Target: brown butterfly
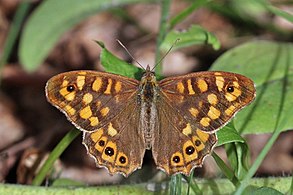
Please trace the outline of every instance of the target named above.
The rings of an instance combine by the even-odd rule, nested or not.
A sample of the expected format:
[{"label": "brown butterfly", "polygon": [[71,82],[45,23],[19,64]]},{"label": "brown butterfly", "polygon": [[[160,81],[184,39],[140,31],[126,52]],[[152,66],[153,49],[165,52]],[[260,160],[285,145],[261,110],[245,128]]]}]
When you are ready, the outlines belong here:
[{"label": "brown butterfly", "polygon": [[78,71],[66,72],[55,76],[48,81],[46,88],[46,94],[48,101],[62,111],[73,124],[83,132],[83,142],[88,152],[95,160],[98,166],[106,167],[110,173],[120,173],[127,176],[137,169],[141,168],[144,155],[146,149],[151,149],[156,166],[170,175],[178,173],[189,175],[194,167],[202,166],[204,158],[211,152],[217,141],[215,131],[222,127],[241,109],[253,101],[255,97],[255,89],[253,81],[246,77],[238,74],[226,72],[200,72],[188,74],[181,76],[171,77],[158,81],[148,66],[141,81],[114,74],[94,71]]}]

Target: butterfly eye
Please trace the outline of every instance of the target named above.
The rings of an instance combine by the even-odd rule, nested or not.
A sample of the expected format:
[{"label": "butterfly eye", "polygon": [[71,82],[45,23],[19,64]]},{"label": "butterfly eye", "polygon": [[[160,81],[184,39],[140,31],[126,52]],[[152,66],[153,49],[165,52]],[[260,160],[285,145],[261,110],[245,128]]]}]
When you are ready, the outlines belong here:
[{"label": "butterfly eye", "polygon": [[231,92],[230,93],[234,92],[234,86],[228,86],[227,88],[227,92]]},{"label": "butterfly eye", "polygon": [[188,146],[185,150],[186,154],[190,155],[194,153],[195,149],[193,146]]},{"label": "butterfly eye", "polygon": [[105,141],[103,140],[101,140],[98,142],[99,146],[103,147],[105,145]]},{"label": "butterfly eye", "polygon": [[114,149],[110,147],[106,147],[105,152],[105,154],[109,156],[113,156],[114,154]]},{"label": "butterfly eye", "polygon": [[195,146],[200,146],[201,145],[201,141],[200,140],[196,140],[195,142]]},{"label": "butterfly eye", "polygon": [[73,92],[75,89],[76,88],[75,85],[68,85],[66,89],[68,92]]},{"label": "butterfly eye", "polygon": [[178,156],[174,156],[172,160],[174,161],[172,162],[179,163],[180,161],[180,157]]},{"label": "butterfly eye", "polygon": [[126,158],[123,156],[122,156],[119,158],[119,162],[123,164],[126,163]]}]

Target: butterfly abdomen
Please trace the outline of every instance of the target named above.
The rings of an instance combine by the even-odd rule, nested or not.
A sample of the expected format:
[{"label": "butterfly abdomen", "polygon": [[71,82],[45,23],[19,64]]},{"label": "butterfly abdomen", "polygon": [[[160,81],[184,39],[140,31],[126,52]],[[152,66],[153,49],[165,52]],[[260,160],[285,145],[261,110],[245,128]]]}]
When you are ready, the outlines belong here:
[{"label": "butterfly abdomen", "polygon": [[156,105],[158,93],[157,92],[157,82],[155,76],[152,74],[146,74],[146,76],[141,80],[140,87],[140,92],[138,95],[138,103],[140,111],[140,118],[139,129],[143,132],[146,145],[146,149],[150,149],[152,145],[154,131],[157,126],[158,122],[157,111]]}]

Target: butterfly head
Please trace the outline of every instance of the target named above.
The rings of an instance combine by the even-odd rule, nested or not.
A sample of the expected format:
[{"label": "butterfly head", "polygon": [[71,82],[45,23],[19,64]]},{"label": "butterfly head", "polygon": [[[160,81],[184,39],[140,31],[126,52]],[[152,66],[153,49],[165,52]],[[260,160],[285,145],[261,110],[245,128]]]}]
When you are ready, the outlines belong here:
[{"label": "butterfly head", "polygon": [[148,64],[145,70],[145,73],[143,75],[141,79],[142,82],[147,82],[156,83],[156,80],[155,73],[151,70],[149,65]]}]

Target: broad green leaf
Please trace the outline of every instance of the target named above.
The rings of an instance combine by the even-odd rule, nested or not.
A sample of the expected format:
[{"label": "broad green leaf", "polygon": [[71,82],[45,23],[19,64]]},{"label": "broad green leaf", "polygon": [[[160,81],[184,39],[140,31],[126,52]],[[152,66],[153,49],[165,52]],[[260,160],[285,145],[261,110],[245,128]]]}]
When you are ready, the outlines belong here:
[{"label": "broad green leaf", "polygon": [[108,51],[102,42],[97,42],[100,46],[102,49],[100,56],[101,63],[107,72],[113,73],[125,76],[132,78],[140,79],[144,71],[144,70],[126,62],[113,55],[112,53]]},{"label": "broad green leaf", "polygon": [[218,141],[217,146],[220,146],[229,143],[237,142],[244,143],[245,141],[239,134],[232,123],[231,121],[230,123],[229,123],[217,132]]},{"label": "broad green leaf", "polygon": [[163,43],[161,44],[160,49],[164,51],[168,51],[172,46],[175,42],[175,41],[179,39],[175,46],[174,44],[174,49],[179,48],[186,47],[197,44],[210,44],[215,49],[219,49],[220,47],[220,43],[216,37],[211,33],[207,31],[201,27],[196,25],[194,25],[185,31],[178,31],[174,30],[169,32],[165,38]]},{"label": "broad green leaf", "polygon": [[108,9],[117,6],[140,2],[149,2],[152,0],[108,0],[110,1],[98,0],[47,0],[42,2],[40,6],[35,10],[26,23],[20,42],[20,51],[19,49],[20,60],[26,70],[31,71],[35,70],[44,60],[62,34],[83,20],[92,15]]},{"label": "broad green leaf", "polygon": [[220,70],[233,72],[242,74],[252,79],[255,83],[257,91],[256,100],[242,111],[236,115],[234,122],[236,129],[245,134],[252,133],[256,134],[261,133],[272,133],[274,130],[283,131],[293,128],[293,111],[292,107],[293,103],[293,47],[292,43],[280,43],[264,41],[255,41],[253,42],[247,43],[230,50],[220,57],[212,66],[211,70]]}]

